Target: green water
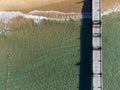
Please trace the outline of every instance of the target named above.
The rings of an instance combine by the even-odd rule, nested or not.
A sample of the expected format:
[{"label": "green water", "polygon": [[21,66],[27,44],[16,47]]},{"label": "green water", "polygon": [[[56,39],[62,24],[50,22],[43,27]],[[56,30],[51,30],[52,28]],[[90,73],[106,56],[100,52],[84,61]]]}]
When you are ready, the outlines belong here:
[{"label": "green water", "polygon": [[80,56],[80,42],[79,38],[80,36],[80,22],[78,21],[63,21],[59,22],[55,21],[43,21],[43,22],[37,25],[30,27],[30,28],[26,26],[27,28],[18,27],[13,29],[13,31],[6,34],[7,35],[1,34],[0,35],[0,90],[77,90],[79,79],[79,75],[78,77],[79,72],[79,68],[75,64],[79,62]]},{"label": "green water", "polygon": [[120,90],[120,13],[113,13],[115,14],[111,14],[103,17],[102,25],[103,31],[103,90]]}]

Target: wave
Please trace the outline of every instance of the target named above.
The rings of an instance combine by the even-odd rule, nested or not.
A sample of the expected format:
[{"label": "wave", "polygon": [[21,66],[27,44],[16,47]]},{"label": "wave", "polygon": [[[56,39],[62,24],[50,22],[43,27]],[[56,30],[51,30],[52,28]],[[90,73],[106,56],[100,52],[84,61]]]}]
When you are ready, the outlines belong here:
[{"label": "wave", "polygon": [[18,11],[17,12],[11,11],[13,12],[0,11],[0,20],[4,23],[6,24],[10,22],[10,20],[12,20],[14,18],[21,16],[24,18],[29,19],[33,19],[35,24],[36,23],[37,23],[44,19],[48,19],[46,17],[40,16],[36,16],[25,14],[22,13]]},{"label": "wave", "polygon": [[[73,19],[77,18],[75,19],[87,18],[91,18],[91,14],[86,12],[82,13],[77,13],[73,12],[69,13],[65,13],[63,12],[50,10],[48,11],[42,11],[36,10],[32,11],[27,14],[32,15],[46,14],[50,14],[59,15],[64,15],[62,16],[66,15],[70,16],[68,15],[73,15],[73,17],[71,16],[67,19],[71,18]],[[54,18],[53,17],[53,19],[54,19]]]},{"label": "wave", "polygon": [[[0,11],[0,19],[2,22],[3,23],[7,24],[8,23],[13,19],[17,17],[22,16],[24,18],[29,19],[33,19],[34,21],[34,23],[38,23],[42,20],[44,19],[49,20],[56,20],[60,21],[63,20],[61,21],[66,20],[73,19],[77,20],[75,19],[87,18],[91,18],[90,14],[88,13],[83,13],[83,14],[71,12],[72,13],[67,13],[56,11],[51,10],[49,11],[43,11],[35,10],[33,11],[28,12],[30,13],[25,14],[21,12],[17,11],[5,12],[7,11]],[[51,17],[46,17],[48,16],[53,16]]]},{"label": "wave", "polygon": [[120,6],[118,6],[108,9],[102,13],[102,16],[106,15],[117,12],[120,12]]},{"label": "wave", "polygon": [[44,11],[35,10],[31,11],[27,14],[32,15],[41,13],[48,14],[80,14],[78,13],[73,13],[75,12],[67,13],[66,13],[58,11],[48,10],[50,11]]},{"label": "wave", "polygon": [[[5,12],[7,11],[0,11],[0,19],[2,22],[7,24],[8,23],[14,18],[21,16],[24,18],[29,19],[35,20],[34,21],[34,23],[37,23],[44,19],[49,20],[47,19],[52,20],[67,20],[68,19],[69,21],[70,18],[75,19],[79,19],[84,18],[82,19],[87,18],[91,18],[90,14],[88,13],[82,13],[84,14],[78,13],[73,13],[75,12],[68,13],[64,13],[64,12],[49,10],[51,11],[44,11],[35,10],[31,11],[29,13],[25,14],[21,12],[17,11]],[[70,17],[66,19],[67,18],[61,18],[63,19],[59,18],[50,18],[43,16],[39,16],[39,14],[47,14],[62,15],[72,15],[74,16],[70,16]],[[111,8],[107,10],[102,13],[102,16],[107,15],[111,13],[118,12],[120,12],[120,6],[115,6],[117,7]]]}]

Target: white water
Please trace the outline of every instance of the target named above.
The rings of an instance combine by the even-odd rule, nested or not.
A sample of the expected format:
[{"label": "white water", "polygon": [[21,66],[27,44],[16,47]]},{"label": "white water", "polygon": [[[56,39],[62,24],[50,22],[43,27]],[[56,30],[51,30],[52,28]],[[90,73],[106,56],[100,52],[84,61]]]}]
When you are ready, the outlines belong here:
[{"label": "white water", "polygon": [[30,12],[27,14],[32,15],[41,13],[48,14],[80,14],[78,13],[73,13],[75,12],[67,13],[56,11],[51,10],[47,11],[43,11],[35,10]]},{"label": "white water", "polygon": [[[9,12],[4,11],[0,11],[0,19],[2,22],[3,23],[7,24],[8,23],[14,18],[21,16],[24,18],[29,19],[33,19],[34,21],[34,23],[38,23],[42,20],[44,19],[49,20],[47,19],[51,20],[55,20],[60,21],[69,20],[70,18],[74,19],[78,19],[82,18],[82,14],[81,16],[80,13],[76,13],[72,12],[73,13],[67,13],[56,11],[51,10],[49,11],[41,11],[35,10],[28,13],[29,14],[24,14],[18,11],[17,12],[13,11]],[[66,15],[64,14],[70,15],[68,14],[72,15],[71,14],[75,16],[68,18],[61,18],[63,19],[57,18],[48,18],[41,16],[36,15],[40,13],[45,14],[60,14],[64,15],[62,14]],[[86,13],[86,18],[88,18],[88,16]]]},{"label": "white water", "polygon": [[117,6],[113,8],[111,8],[107,10],[102,13],[102,16],[107,15],[111,13],[120,12],[120,5]]},{"label": "white water", "polygon": [[[76,19],[86,18],[91,18],[90,13],[84,13],[82,14],[73,12],[69,13],[67,13],[56,11],[51,10],[49,11],[43,11],[35,10],[28,13],[30,15],[42,14],[40,13],[45,14],[60,14],[65,15],[65,14],[69,15],[73,14],[71,15],[76,15]],[[75,19],[74,17],[71,19]],[[52,20],[51,18],[50,20]],[[54,21],[54,18],[53,19]],[[58,20],[59,20],[59,19],[58,18]],[[65,20],[65,19],[64,18],[64,20]],[[69,19],[68,18],[68,20],[69,20]]]},{"label": "white water", "polygon": [[10,20],[11,20],[16,17],[21,16],[24,18],[29,19],[33,19],[35,23],[37,23],[44,19],[48,19],[46,17],[40,16],[36,16],[20,13],[22,12],[13,12],[15,11],[10,12],[0,11],[0,20],[4,23],[6,24],[10,22]]},{"label": "white water", "polygon": [[[56,11],[50,10],[52,11],[41,11],[35,10],[28,13],[29,14],[24,14],[18,11],[17,12],[13,11],[9,12],[4,11],[0,11],[0,19],[2,22],[3,23],[6,25],[8,23],[13,19],[17,17],[22,16],[22,17],[27,19],[31,19],[35,22],[33,23],[38,23],[44,19],[49,20],[47,19],[51,20],[55,20],[60,21],[69,20],[69,18],[65,19],[61,19],[57,18],[59,19],[52,18],[48,18],[41,16],[39,16],[35,15],[40,13],[47,14],[73,14],[78,15],[72,18],[73,19],[77,19],[77,20],[82,18],[86,19],[87,18],[91,18],[90,14],[88,13],[82,13],[84,14],[76,13],[72,12],[74,13],[67,13]],[[107,10],[102,13],[102,16],[107,15],[111,13],[118,12],[120,12],[120,6],[116,6],[118,7],[112,8]],[[9,33],[9,28],[5,26],[4,29],[1,30],[0,28],[0,33],[1,33],[7,30]]]},{"label": "white water", "polygon": [[[35,10],[28,13],[29,14],[24,14],[18,11],[17,12],[13,11],[10,12],[0,11],[0,19],[3,23],[7,24],[8,23],[14,18],[19,16],[23,16],[21,17],[28,19],[33,19],[35,23],[39,23],[39,22],[44,19],[57,20],[53,18],[48,18],[41,16],[39,16],[35,15],[40,13],[49,14],[72,14],[79,15],[75,17],[78,17],[75,19],[86,18],[91,18],[90,14],[86,13],[83,13],[83,15],[80,15],[80,13],[76,13],[72,12],[73,13],[67,13],[56,11],[51,10],[49,11],[43,11]],[[118,7],[111,8],[107,10],[102,13],[102,16],[107,15],[111,13],[118,12],[120,12],[120,6],[116,6]],[[60,20],[67,20],[65,19],[57,19]]]}]

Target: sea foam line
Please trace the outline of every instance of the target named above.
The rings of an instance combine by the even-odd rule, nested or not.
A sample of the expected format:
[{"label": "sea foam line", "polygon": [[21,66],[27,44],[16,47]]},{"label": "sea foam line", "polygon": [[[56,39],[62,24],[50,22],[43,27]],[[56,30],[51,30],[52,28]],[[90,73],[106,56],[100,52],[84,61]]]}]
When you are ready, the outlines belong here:
[{"label": "sea foam line", "polygon": [[52,10],[46,11],[34,10],[32,12],[31,10],[28,14],[28,15],[32,15],[41,13],[46,14],[80,14],[78,13],[72,12],[68,13],[57,11]]},{"label": "sea foam line", "polygon": [[10,20],[12,20],[14,18],[21,16],[24,18],[29,19],[33,19],[35,23],[37,23],[44,19],[48,19],[46,17],[40,16],[36,16],[25,14],[22,13],[18,11],[16,12],[13,11],[11,12],[0,11],[0,19],[2,22],[6,24],[10,22]]},{"label": "sea foam line", "polygon": [[[88,14],[90,13],[85,13],[83,14],[71,12],[72,13],[67,13],[56,11],[51,10],[49,11],[45,11],[33,10],[35,11],[31,11],[27,14],[23,14],[22,12],[16,11],[7,12],[5,11],[0,11],[0,19],[3,23],[7,24],[8,23],[14,18],[21,16],[24,18],[29,19],[33,19],[35,23],[37,23],[44,19],[49,20],[55,20],[62,21],[60,20],[64,21],[62,20],[76,19],[74,20],[78,19],[85,18],[90,18],[92,17]],[[70,16],[69,18],[49,18],[42,16],[36,15],[41,13],[44,14],[53,14],[60,15],[58,14],[63,15],[72,15],[74,16]]]},{"label": "sea foam line", "polygon": [[[55,20],[59,20],[57,21],[62,20],[67,20],[65,19],[61,19],[57,18],[59,19],[52,18],[48,18],[41,16],[35,15],[40,13],[47,14],[56,14],[67,15],[65,14],[69,15],[70,14],[76,15],[78,16],[71,18],[74,19],[79,19],[83,18],[83,19],[87,18],[91,18],[91,17],[89,13],[85,13],[81,14],[82,13],[78,13],[70,12],[72,13],[67,13],[56,11],[51,10],[49,11],[45,11],[33,10],[35,11],[31,11],[27,14],[24,14],[18,11],[17,12],[13,11],[9,12],[4,11],[0,11],[0,19],[3,23],[7,24],[8,23],[14,18],[21,16],[24,18],[29,19],[33,19],[35,24],[36,23],[37,23],[44,19]],[[117,6],[113,8],[111,8],[107,10],[102,13],[102,16],[107,15],[111,13],[118,12],[120,12],[120,5]]]},{"label": "sea foam line", "polygon": [[102,15],[102,16],[112,14],[110,13],[120,12],[120,5],[115,6],[117,7],[110,8],[103,12]]}]

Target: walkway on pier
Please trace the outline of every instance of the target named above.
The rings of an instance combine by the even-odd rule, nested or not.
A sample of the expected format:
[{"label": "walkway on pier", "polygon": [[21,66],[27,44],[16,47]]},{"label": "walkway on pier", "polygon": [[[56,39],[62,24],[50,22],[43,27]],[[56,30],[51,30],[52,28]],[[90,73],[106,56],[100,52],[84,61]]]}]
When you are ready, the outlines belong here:
[{"label": "walkway on pier", "polygon": [[93,41],[93,90],[102,90],[102,36],[101,21],[101,0],[93,0],[92,3],[92,16],[93,26],[93,30],[92,35],[93,33],[93,39],[92,37]]}]

